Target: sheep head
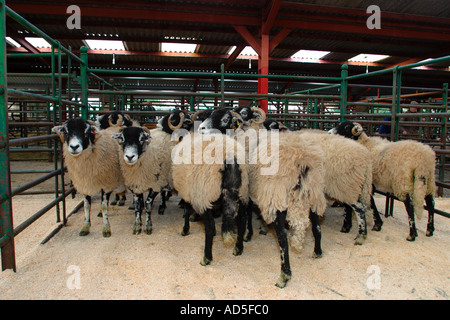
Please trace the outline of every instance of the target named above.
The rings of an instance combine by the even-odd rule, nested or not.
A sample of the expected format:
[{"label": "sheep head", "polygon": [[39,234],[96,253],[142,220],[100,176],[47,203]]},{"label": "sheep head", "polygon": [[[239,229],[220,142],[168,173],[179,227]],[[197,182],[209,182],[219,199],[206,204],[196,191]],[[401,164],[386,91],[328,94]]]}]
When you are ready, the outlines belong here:
[{"label": "sheep head", "polygon": [[198,133],[207,134],[219,131],[223,134],[226,134],[228,129],[232,129],[235,131],[242,127],[244,121],[242,117],[239,113],[228,110],[229,109],[222,108],[213,111],[208,118],[201,123],[198,129]]},{"label": "sheep head", "polygon": [[358,139],[363,132],[363,127],[359,123],[347,120],[341,123],[336,127],[330,130],[328,133],[341,135],[347,138],[350,138],[354,140],[358,140]]},{"label": "sheep head", "polygon": [[131,165],[136,164],[139,158],[146,150],[152,138],[149,130],[145,127],[126,127],[121,129],[118,133],[112,135],[111,138],[117,140],[121,147],[123,152],[123,157],[126,164]]},{"label": "sheep head", "polygon": [[75,157],[79,156],[85,149],[89,148],[89,146],[94,144],[101,136],[100,131],[93,121],[82,119],[69,119],[64,125],[52,127],[52,131],[58,135],[62,143],[66,143],[68,152]]}]

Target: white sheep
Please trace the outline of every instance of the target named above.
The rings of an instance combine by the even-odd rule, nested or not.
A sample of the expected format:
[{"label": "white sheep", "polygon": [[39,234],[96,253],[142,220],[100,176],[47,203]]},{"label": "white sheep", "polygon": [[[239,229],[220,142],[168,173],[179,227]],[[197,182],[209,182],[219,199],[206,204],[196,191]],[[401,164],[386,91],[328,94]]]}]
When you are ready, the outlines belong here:
[{"label": "white sheep", "polygon": [[[420,219],[423,213],[423,206],[424,198],[427,205],[427,209],[429,214],[426,235],[432,237],[434,230],[434,206],[435,182],[435,152],[428,146],[416,141],[410,140],[406,140],[394,142],[389,141],[380,137],[369,137],[363,130],[362,126],[358,123],[350,121],[344,121],[329,132],[341,135],[355,140],[368,149],[371,155],[373,171],[373,184],[375,188],[381,191],[392,193],[401,201],[404,202],[408,214],[410,230],[407,240],[414,241],[417,234],[414,217],[415,215]],[[372,202],[375,211],[377,211],[374,202]]]},{"label": "white sheep", "polygon": [[[117,143],[112,139],[110,134],[105,134],[106,130],[100,130],[96,127],[94,122],[82,119],[72,119],[67,121],[64,125],[52,127],[52,131],[58,134],[63,144],[63,154],[69,175],[77,191],[85,196],[84,205],[85,219],[84,224],[80,232],[80,236],[84,236],[90,233],[90,218],[91,196],[102,191],[102,205],[103,227],[102,233],[105,238],[111,236],[111,230],[108,218],[108,205],[110,196],[112,191],[119,186],[124,184],[123,178],[120,169],[118,156]],[[106,193],[105,200],[103,194]]]},{"label": "white sheep", "polygon": [[305,231],[311,221],[315,244],[313,257],[320,257],[322,253],[320,242],[321,238],[321,231],[318,216],[322,216],[326,207],[326,201],[324,193],[324,182],[323,153],[320,147],[311,142],[299,139],[297,135],[289,133],[280,134],[276,132],[269,132],[267,139],[261,138],[257,148],[250,152],[250,159],[259,159],[256,163],[250,164],[249,183],[249,196],[259,208],[264,219],[268,223],[274,223],[280,249],[281,259],[281,273],[276,285],[281,288],[285,287],[292,275],[290,267],[288,242],[285,221],[289,223],[291,234],[291,244],[298,249],[302,248],[305,236]]},{"label": "white sheep", "polygon": [[[367,235],[366,220],[366,216],[371,213],[372,173],[372,165],[370,155],[367,149],[354,141],[339,136],[327,134],[325,131],[318,130],[306,129],[292,132],[295,135],[300,139],[306,140],[318,145],[322,148],[324,155],[325,187],[325,194],[330,198],[346,205],[346,212],[349,216],[344,219],[344,224],[340,232],[349,232],[351,227],[351,213],[354,209],[358,224],[358,234],[354,244],[362,245]],[[382,221],[379,215],[374,215],[375,221],[373,229],[377,231],[381,230]]]},{"label": "white sheep", "polygon": [[173,148],[172,159],[173,184],[175,189],[185,202],[191,205],[195,212],[202,216],[205,226],[205,242],[204,255],[200,263],[205,266],[212,262],[212,243],[215,230],[215,225],[212,210],[214,205],[221,205],[223,216],[223,223],[222,228],[224,243],[229,244],[234,241],[232,235],[234,219],[237,219],[238,235],[233,254],[240,255],[243,250],[243,236],[245,229],[245,207],[248,202],[248,166],[245,160],[239,159],[239,155],[245,154],[244,149],[231,138],[221,134],[203,135],[192,133],[184,136],[182,140]]}]

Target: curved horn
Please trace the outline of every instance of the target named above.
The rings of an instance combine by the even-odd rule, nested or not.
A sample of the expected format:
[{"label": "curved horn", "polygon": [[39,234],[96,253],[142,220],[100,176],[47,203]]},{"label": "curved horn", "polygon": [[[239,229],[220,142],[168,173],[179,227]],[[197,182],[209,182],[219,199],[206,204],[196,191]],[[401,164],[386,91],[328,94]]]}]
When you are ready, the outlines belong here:
[{"label": "curved horn", "polygon": [[208,110],[198,110],[192,115],[191,120],[192,122],[196,122],[195,121],[198,115]]},{"label": "curved horn", "polygon": [[363,131],[363,130],[362,126],[358,123],[354,123],[354,127],[352,128],[352,132],[353,136],[360,136]]},{"label": "curved horn", "polygon": [[181,112],[179,113],[180,119],[179,123],[175,126],[172,125],[170,121],[170,118],[171,120],[173,114],[171,114],[168,118],[168,125],[171,130],[174,131],[181,128],[182,125],[184,121],[185,116],[183,112]]},{"label": "curved horn", "polygon": [[255,124],[259,124],[263,123],[266,119],[266,113],[260,108],[256,107],[252,107],[251,110],[254,112],[258,113],[260,116],[260,120],[253,120]]},{"label": "curved horn", "polygon": [[117,116],[118,118],[117,123],[115,125],[112,123],[111,114],[108,118],[108,122],[110,126],[111,127],[116,126],[121,127],[123,124],[123,119],[122,115],[118,114]]}]

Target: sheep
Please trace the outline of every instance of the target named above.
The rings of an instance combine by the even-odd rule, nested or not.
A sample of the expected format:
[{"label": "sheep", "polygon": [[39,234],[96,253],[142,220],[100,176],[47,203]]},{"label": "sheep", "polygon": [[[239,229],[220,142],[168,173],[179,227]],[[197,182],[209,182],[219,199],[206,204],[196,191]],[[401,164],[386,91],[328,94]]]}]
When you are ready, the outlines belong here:
[{"label": "sheep", "polygon": [[[344,121],[334,128],[330,130],[330,133],[340,135],[355,140],[368,149],[371,156],[373,167],[373,184],[375,188],[381,191],[392,193],[401,201],[404,202],[408,215],[410,231],[407,240],[412,242],[418,236],[415,224],[415,215],[420,219],[423,213],[423,204],[424,198],[426,203],[428,212],[428,219],[426,236],[432,236],[434,232],[434,206],[435,182],[435,152],[428,146],[416,141],[410,140],[406,140],[394,142],[389,141],[380,137],[369,137],[364,131],[362,127],[359,123],[350,121]],[[373,198],[372,203],[373,210],[377,212]]]},{"label": "sheep", "polygon": [[[321,230],[318,217],[323,215],[326,207],[326,201],[324,193],[324,183],[323,152],[320,147],[308,141],[300,139],[292,133],[279,134],[278,132],[271,132],[266,139],[262,138],[256,149],[250,152],[251,159],[259,159],[255,164],[250,163],[249,182],[249,196],[258,206],[265,222],[274,224],[280,249],[281,261],[281,272],[275,286],[283,289],[292,276],[289,257],[289,246],[285,222],[289,223],[291,234],[291,245],[298,249],[302,249],[306,229],[311,221],[313,234],[315,241],[313,258],[318,258],[322,256],[321,241]],[[263,163],[268,159],[272,159],[266,163],[271,163],[270,174],[262,174],[262,169],[267,169]],[[272,166],[275,162],[276,168],[272,170]]]},{"label": "sheep", "polygon": [[[139,126],[139,123],[137,121],[130,119],[130,117],[117,110],[114,110],[109,113],[102,115],[97,118],[96,125],[98,127],[102,130],[107,130],[105,129],[112,130],[115,134],[120,128],[124,127],[135,126]],[[126,199],[126,186],[119,186],[118,190],[116,190],[115,200],[111,201],[110,205],[114,205],[118,204],[120,206],[124,206]],[[101,216],[101,213],[98,215]]]},{"label": "sheep", "polygon": [[237,241],[233,251],[233,255],[240,255],[243,251],[243,237],[245,226],[245,207],[248,202],[248,164],[238,157],[246,152],[231,138],[221,134],[201,135],[197,133],[187,134],[172,150],[172,167],[174,188],[186,203],[190,205],[203,219],[205,226],[205,240],[204,255],[200,262],[204,267],[212,262],[212,244],[215,231],[214,220],[212,210],[214,205],[222,206],[223,216],[222,232],[225,245],[233,242],[232,234],[234,218],[237,220],[238,230]]},{"label": "sheep", "polygon": [[[265,113],[260,108],[240,107],[233,111],[224,108],[215,110],[208,113],[205,117],[205,112],[198,112],[195,114],[195,118],[202,118],[203,122],[198,126],[198,131],[203,134],[207,134],[213,132],[218,132],[225,134],[228,132],[233,132],[235,134],[235,138],[244,145],[247,158],[249,153],[249,149],[254,149],[258,141],[258,137],[251,134],[262,128],[262,124],[266,118]],[[244,237],[245,241],[250,241],[253,234],[252,219],[252,213],[253,203],[250,198],[247,210],[247,229]],[[267,230],[265,224],[263,223],[260,228],[260,234],[266,234]],[[246,132],[250,132],[249,140],[246,140]],[[236,130],[240,128],[243,130]]]},{"label": "sheep", "polygon": [[[152,233],[151,211],[154,199],[158,193],[161,193],[161,203],[159,207],[158,213],[163,214],[166,207],[167,194],[172,188],[171,152],[175,142],[171,140],[171,136],[167,131],[172,131],[182,127],[185,122],[183,113],[174,112],[164,118],[169,124],[164,132],[158,128],[151,131],[145,127],[128,127],[122,128],[120,132],[112,135],[113,139],[117,140],[120,146],[119,151],[119,160],[122,173],[124,177],[125,185],[133,192],[135,201],[135,223],[133,229],[133,234],[140,234],[142,230],[141,214],[144,208],[143,193],[149,190],[148,196],[145,202],[145,209],[147,213],[147,218],[144,231],[147,235]],[[174,118],[178,117],[178,123],[176,127],[171,124],[172,116]]]},{"label": "sheep", "polygon": [[[367,235],[366,220],[366,216],[371,210],[370,204],[372,188],[372,165],[370,159],[370,155],[366,148],[353,141],[337,136],[328,134],[324,131],[311,129],[306,129],[293,132],[299,139],[306,140],[316,144],[320,146],[324,153],[325,189],[325,194],[330,198],[338,201],[344,203],[346,215],[341,231],[346,233],[350,231],[351,225],[351,216],[353,210],[355,213],[358,224],[358,234],[355,240],[355,245],[362,245]],[[373,230],[377,231],[381,230],[382,222],[379,215],[374,215],[375,221]]]},{"label": "sheep", "polygon": [[[212,133],[217,132],[234,135],[237,141],[245,144],[245,157],[250,160],[249,189],[249,200],[257,204],[266,223],[274,223],[281,252],[281,273],[276,285],[281,288],[285,287],[291,276],[288,248],[287,232],[284,225],[287,218],[293,231],[292,242],[295,247],[299,248],[303,245],[304,232],[310,220],[313,225],[313,233],[315,240],[314,257],[320,257],[322,253],[321,246],[321,232],[318,219],[318,213],[322,215],[326,205],[323,189],[323,158],[321,149],[308,142],[299,141],[293,141],[294,136],[283,135],[281,141],[277,140],[279,134],[273,133],[267,138],[267,130],[262,129],[257,135],[247,135],[251,139],[257,140],[245,142],[246,134],[245,130],[262,128],[262,124],[265,119],[265,114],[261,114],[260,120],[250,120],[241,125],[242,119],[235,113],[225,109],[217,109],[197,129],[202,133]],[[264,167],[267,159],[272,159],[281,169],[275,170],[269,174],[262,174],[263,169],[273,169]],[[252,232],[250,216],[251,211],[247,211],[248,216],[248,233]],[[279,156],[272,148],[279,146]],[[275,153],[268,156],[269,149]]]},{"label": "sheep", "polygon": [[[123,178],[120,170],[117,146],[116,142],[103,130],[99,130],[92,121],[81,119],[70,119],[63,125],[53,127],[51,131],[56,132],[63,144],[63,154],[70,177],[77,191],[84,195],[84,207],[85,217],[84,224],[79,234],[81,236],[85,236],[90,233],[90,218],[91,196],[102,191],[102,205],[103,226],[102,233],[104,237],[111,237],[111,230],[108,218],[108,205],[111,192],[117,187],[124,184]],[[107,194],[104,200],[104,193]]]}]

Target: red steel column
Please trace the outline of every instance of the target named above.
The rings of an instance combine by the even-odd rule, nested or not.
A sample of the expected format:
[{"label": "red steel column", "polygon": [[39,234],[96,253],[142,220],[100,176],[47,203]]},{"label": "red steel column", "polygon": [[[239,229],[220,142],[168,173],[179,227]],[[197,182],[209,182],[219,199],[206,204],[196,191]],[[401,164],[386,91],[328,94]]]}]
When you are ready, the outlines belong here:
[{"label": "red steel column", "polygon": [[[269,75],[269,34],[261,34],[261,50],[258,61],[258,74],[263,75]],[[258,78],[258,94],[268,94],[268,78]],[[268,103],[267,99],[262,99],[264,100],[260,100],[260,107],[263,111],[267,113]]]}]

